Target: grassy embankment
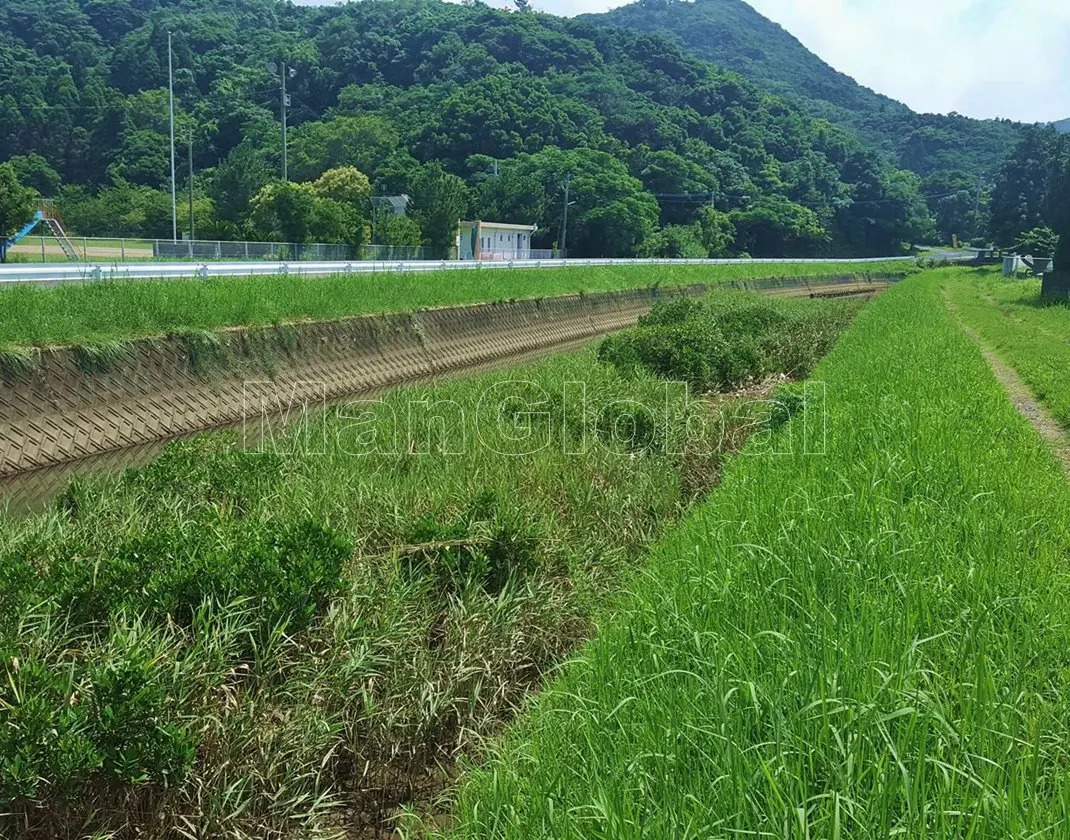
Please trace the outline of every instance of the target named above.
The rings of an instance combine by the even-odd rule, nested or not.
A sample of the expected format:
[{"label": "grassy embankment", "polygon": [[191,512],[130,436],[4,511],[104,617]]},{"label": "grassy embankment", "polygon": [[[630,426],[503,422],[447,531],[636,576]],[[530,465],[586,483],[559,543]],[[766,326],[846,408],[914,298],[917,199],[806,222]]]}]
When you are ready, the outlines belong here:
[{"label": "grassy embankment", "polygon": [[1065,302],[1045,301],[1040,298],[1040,280],[1011,280],[1001,277],[966,271],[948,275],[945,285],[945,293],[961,319],[980,339],[1017,372],[1037,397],[1046,405],[1057,422],[1070,430],[1070,306]]},{"label": "grassy embankment", "polygon": [[899,273],[915,270],[913,262],[850,264],[831,262],[775,265],[574,267],[568,269],[452,271],[413,274],[403,273],[305,278],[299,276],[153,281],[108,281],[43,288],[22,285],[0,288],[0,347],[36,346],[122,340],[180,332],[314,320],[487,301],[545,297],[575,293],[771,278],[843,274]]},{"label": "grassy embankment", "polygon": [[893,289],[869,306],[813,376],[827,383],[827,454],[758,455],[733,459],[721,487],[659,548],[580,657],[570,664],[459,793],[454,837],[537,838],[686,838],[690,837],[865,838],[1061,838],[1070,835],[1070,593],[1070,490],[1054,457],[1008,399],[973,343],[950,318],[940,297],[941,274],[932,272]]},{"label": "grassy embankment", "polygon": [[[0,519],[0,835],[28,838],[317,838],[335,826],[379,828],[397,804],[426,799],[444,780],[434,771],[509,719],[529,692],[590,632],[592,617],[626,572],[717,480],[724,462],[756,423],[783,422],[767,408],[727,400],[721,410],[642,371],[654,358],[638,345],[603,365],[590,350],[507,373],[392,393],[377,402],[338,408],[288,434],[267,454],[231,451],[228,436],[212,435],[171,447],[157,462],[116,479],[76,481],[47,514],[21,521]],[[804,376],[857,310],[857,302],[783,301],[722,292],[706,305],[658,308],[644,330],[695,333],[696,319],[707,319],[706,341],[688,344],[687,357],[730,350],[732,368],[696,363],[710,386],[786,371]]]}]

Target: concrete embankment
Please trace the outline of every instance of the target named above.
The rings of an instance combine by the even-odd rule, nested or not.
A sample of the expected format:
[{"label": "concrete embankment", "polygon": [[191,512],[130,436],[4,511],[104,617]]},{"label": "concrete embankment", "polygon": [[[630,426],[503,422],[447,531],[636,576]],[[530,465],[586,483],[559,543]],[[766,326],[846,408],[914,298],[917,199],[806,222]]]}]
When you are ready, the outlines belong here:
[{"label": "concrete embankment", "polygon": [[[405,383],[511,365],[582,345],[590,340],[632,326],[657,300],[684,295],[700,296],[708,292],[705,285],[489,303],[407,313],[356,317],[335,321],[240,329],[138,340],[108,348],[70,347],[41,350],[35,363],[22,370],[6,370],[0,385],[0,476],[6,478],[147,445],[201,431],[382,390]],[[898,278],[833,277],[760,281],[747,285],[762,293],[807,296],[873,293]]]}]

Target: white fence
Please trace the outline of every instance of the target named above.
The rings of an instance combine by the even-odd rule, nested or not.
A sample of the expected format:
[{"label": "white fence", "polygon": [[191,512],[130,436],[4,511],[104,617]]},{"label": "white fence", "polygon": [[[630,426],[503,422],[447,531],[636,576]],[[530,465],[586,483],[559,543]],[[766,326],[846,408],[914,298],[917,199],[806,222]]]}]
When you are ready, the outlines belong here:
[{"label": "white fence", "polygon": [[547,249],[545,250],[527,248],[523,249],[501,250],[481,250],[479,258],[483,262],[504,262],[517,261],[548,260],[560,258],[559,252]]},{"label": "white fence", "polygon": [[89,264],[51,263],[47,265],[15,264],[0,266],[0,284],[27,283],[49,285],[107,280],[153,280],[284,275],[315,276],[384,273],[409,273],[456,270],[544,269],[601,266],[687,266],[827,264],[831,272],[841,271],[843,266],[891,262],[912,262],[914,257],[859,259],[716,259],[694,260],[650,259],[566,259],[494,262],[472,261],[394,261],[292,262],[283,261],[186,263],[111,263]]}]

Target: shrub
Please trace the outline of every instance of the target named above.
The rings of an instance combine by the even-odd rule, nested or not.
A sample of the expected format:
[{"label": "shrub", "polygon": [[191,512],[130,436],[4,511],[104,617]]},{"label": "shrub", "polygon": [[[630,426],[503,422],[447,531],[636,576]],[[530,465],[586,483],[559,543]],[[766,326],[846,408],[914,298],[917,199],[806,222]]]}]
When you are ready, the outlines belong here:
[{"label": "shrub", "polygon": [[533,526],[517,511],[505,510],[493,493],[485,492],[478,496],[461,516],[445,523],[432,514],[424,515],[415,522],[407,534],[408,545],[402,557],[402,569],[407,576],[426,579],[437,592],[444,596],[458,594],[474,584],[493,596],[502,592],[510,582],[521,580],[535,568],[539,538]]},{"label": "shrub", "polygon": [[702,300],[686,299],[657,304],[633,329],[608,338],[601,346],[598,358],[624,372],[641,369],[666,378],[682,381],[701,391],[733,389],[775,373],[803,377],[830,349],[857,309],[857,303],[842,301],[790,301],[757,298],[746,293],[718,292]]},{"label": "shrub", "polygon": [[40,583],[55,598],[75,625],[100,625],[119,610],[143,614],[149,621],[174,621],[187,626],[205,601],[223,604],[241,599],[250,602],[262,630],[283,622],[292,630],[304,629],[342,585],[341,570],[353,549],[341,536],[314,521],[253,523],[221,519],[214,523],[200,522],[189,528],[151,529],[93,553],[77,540],[66,543],[64,553],[52,560]]},{"label": "shrub", "polygon": [[229,513],[241,514],[280,482],[283,475],[283,459],[274,454],[239,451],[236,447],[237,441],[231,436],[204,435],[169,445],[157,460],[148,465],[126,473],[122,483],[124,487],[162,505],[170,498],[201,499],[207,506]]},{"label": "shrub", "polygon": [[92,790],[96,796],[125,785],[165,785],[180,782],[195,761],[192,737],[184,727],[173,684],[174,671],[165,665],[158,638],[134,620],[127,625],[117,621],[102,648],[91,659],[47,662],[30,651],[21,662],[15,650],[1,651],[0,707],[5,708],[5,725],[0,728],[0,809],[43,798],[72,802]]},{"label": "shrub", "polygon": [[113,488],[142,500],[137,523],[104,539],[97,524],[107,515],[107,495],[99,483],[74,481],[57,503],[73,522],[61,541],[29,538],[11,546],[0,561],[0,595],[13,606],[36,599],[53,601],[73,627],[99,628],[121,610],[155,623],[174,621],[186,627],[207,600],[222,605],[242,599],[252,612],[254,624],[263,630],[283,623],[291,630],[304,629],[325,607],[330,596],[341,589],[343,568],[353,549],[349,542],[329,527],[313,520],[247,516],[247,512],[278,479],[279,459],[213,450],[214,445],[180,444],[147,468],[127,472]]}]

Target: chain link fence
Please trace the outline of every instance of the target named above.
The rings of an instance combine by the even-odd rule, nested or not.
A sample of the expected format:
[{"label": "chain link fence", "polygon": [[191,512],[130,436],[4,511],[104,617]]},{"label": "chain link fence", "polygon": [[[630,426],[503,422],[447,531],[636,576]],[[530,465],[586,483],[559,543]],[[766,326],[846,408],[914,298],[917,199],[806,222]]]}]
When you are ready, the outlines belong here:
[{"label": "chain link fence", "polygon": [[[428,248],[408,246],[366,245],[359,248],[338,244],[196,240],[72,237],[71,241],[82,259],[89,262],[218,261],[414,261],[435,259],[436,255]],[[27,236],[7,252],[11,262],[67,262],[68,258],[57,240],[50,236]]]}]

